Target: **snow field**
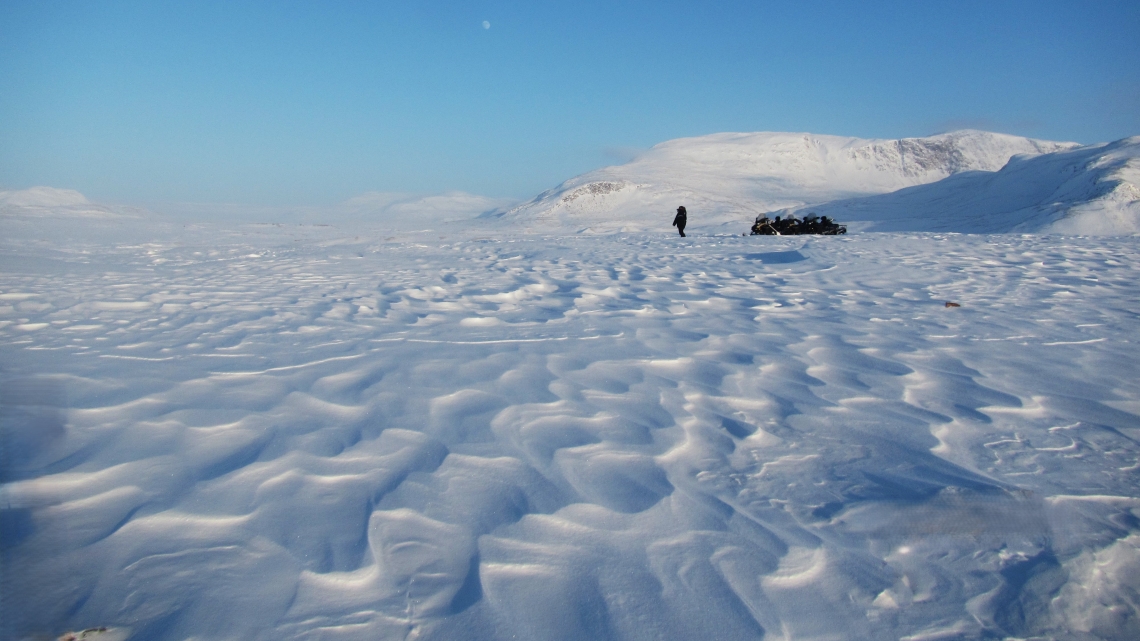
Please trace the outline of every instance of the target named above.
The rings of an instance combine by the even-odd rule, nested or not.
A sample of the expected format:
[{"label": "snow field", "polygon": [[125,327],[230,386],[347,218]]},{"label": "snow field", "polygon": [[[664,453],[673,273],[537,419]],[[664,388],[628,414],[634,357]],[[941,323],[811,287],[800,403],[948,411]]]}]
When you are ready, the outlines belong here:
[{"label": "snow field", "polygon": [[139,242],[8,239],[0,272],[0,359],[3,363],[3,618],[16,637],[103,626],[130,627],[134,639],[402,639],[979,638],[1040,636],[1123,639],[1140,635],[1139,402],[1135,334],[1140,294],[1134,239],[896,233],[804,238],[713,236],[481,236],[480,231],[358,236],[327,227],[199,227],[173,234],[135,230]]}]

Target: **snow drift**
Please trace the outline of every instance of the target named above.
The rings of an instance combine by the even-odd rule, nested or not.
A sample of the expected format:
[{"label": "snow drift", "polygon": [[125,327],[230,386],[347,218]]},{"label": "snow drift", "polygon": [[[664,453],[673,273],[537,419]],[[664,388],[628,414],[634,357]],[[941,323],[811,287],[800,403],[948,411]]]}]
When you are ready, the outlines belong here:
[{"label": "snow drift", "polygon": [[710,639],[1135,639],[1140,632],[1140,502],[1136,482],[1140,445],[1140,384],[1135,375],[1140,277],[1132,238],[887,233],[805,238],[649,234],[488,236],[485,226],[401,234],[362,226],[105,224],[133,234],[62,241],[56,226],[0,223],[0,637],[38,639],[109,626],[103,637],[155,641],[420,639],[618,641]]},{"label": "snow drift", "polygon": [[692,225],[748,222],[757,213],[860,196],[885,193],[937,181],[964,171],[997,171],[1014,155],[1049,153],[1078,147],[1075,143],[1061,143],[969,130],[922,138],[879,140],[795,133],[725,133],[663,142],[627,164],[603,168],[578,176],[522,205],[496,215],[515,224],[610,231],[655,228],[681,203],[693,213]]}]

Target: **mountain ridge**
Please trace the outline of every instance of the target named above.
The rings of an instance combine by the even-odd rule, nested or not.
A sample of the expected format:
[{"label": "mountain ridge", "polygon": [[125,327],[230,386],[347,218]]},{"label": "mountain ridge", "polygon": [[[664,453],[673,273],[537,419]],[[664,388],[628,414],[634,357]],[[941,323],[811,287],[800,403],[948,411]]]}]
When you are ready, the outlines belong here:
[{"label": "mountain ridge", "polygon": [[1140,234],[1140,135],[1119,140],[1034,156],[1015,156],[997,172],[962,172],[938,182],[907,188],[887,194],[840,200],[788,210],[782,213],[802,216],[808,212],[848,221],[859,221],[856,226],[865,231],[1037,232],[1077,234]]},{"label": "mountain ridge", "polygon": [[753,133],[723,133],[664,141],[626,164],[602,168],[576,176],[520,205],[487,215],[525,225],[574,227],[580,231],[631,231],[656,227],[677,205],[684,204],[705,224],[738,224],[761,212],[792,209],[844,199],[881,194],[938,181],[965,171],[997,171],[1016,155],[1038,155],[1079,148],[1079,143],[1047,141],[974,130],[965,130],[921,138],[871,139],[802,133],[759,132]]}]

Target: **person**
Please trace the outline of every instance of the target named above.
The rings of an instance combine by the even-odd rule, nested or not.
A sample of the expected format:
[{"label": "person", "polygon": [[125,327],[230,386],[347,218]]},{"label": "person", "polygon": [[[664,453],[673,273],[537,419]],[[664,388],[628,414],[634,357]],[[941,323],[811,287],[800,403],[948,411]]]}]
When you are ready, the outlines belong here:
[{"label": "person", "polygon": [[672,224],[677,227],[681,237],[685,237],[684,229],[687,223],[687,212],[684,206],[678,207],[676,215]]}]

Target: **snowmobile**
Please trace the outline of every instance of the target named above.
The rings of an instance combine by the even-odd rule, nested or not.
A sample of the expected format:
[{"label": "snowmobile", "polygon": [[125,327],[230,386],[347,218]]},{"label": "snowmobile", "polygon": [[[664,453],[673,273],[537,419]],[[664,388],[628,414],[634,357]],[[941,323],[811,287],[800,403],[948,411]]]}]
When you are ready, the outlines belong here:
[{"label": "snowmobile", "polygon": [[781,235],[774,227],[771,220],[765,216],[757,217],[751,229],[751,235]]},{"label": "snowmobile", "polygon": [[826,216],[820,217],[809,213],[802,221],[791,215],[786,217],[776,216],[774,220],[770,219],[764,214],[758,215],[751,229],[751,235],[799,235],[804,234],[833,235],[846,234],[846,227],[835,223]]},{"label": "snowmobile", "polygon": [[836,223],[826,216],[818,217],[810,215],[808,219],[811,230],[809,233],[824,235],[833,235],[846,234],[846,226],[840,225]]}]

